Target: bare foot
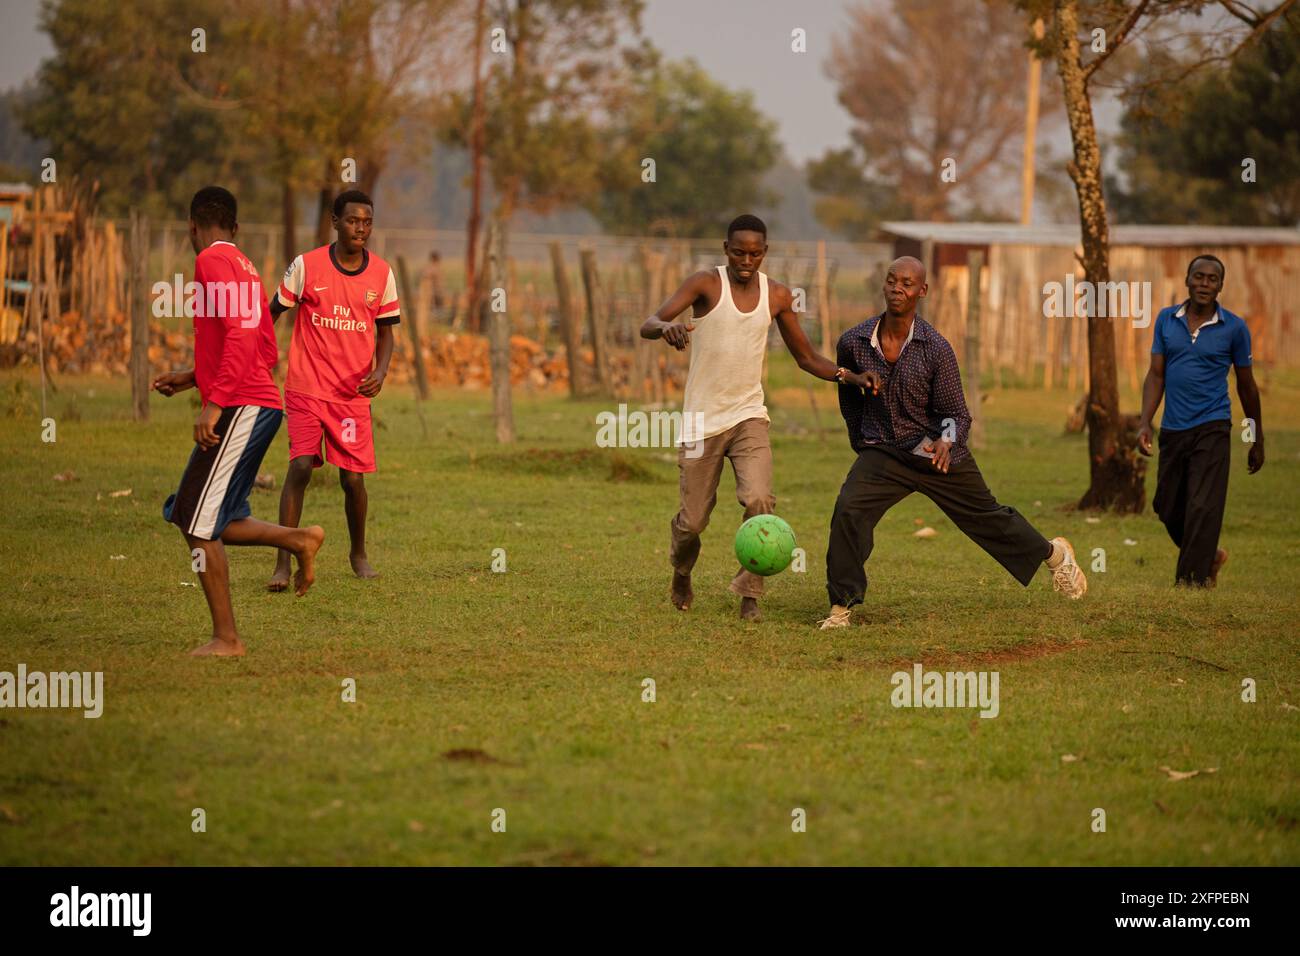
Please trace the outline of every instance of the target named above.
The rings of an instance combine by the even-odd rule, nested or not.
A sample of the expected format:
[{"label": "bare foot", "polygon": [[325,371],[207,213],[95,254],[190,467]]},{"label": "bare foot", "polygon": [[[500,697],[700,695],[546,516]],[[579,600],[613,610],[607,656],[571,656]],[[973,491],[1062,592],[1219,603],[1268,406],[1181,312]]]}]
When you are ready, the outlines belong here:
[{"label": "bare foot", "polygon": [[1218,548],[1211,567],[1208,582],[1208,586],[1212,588],[1216,586],[1219,573],[1226,564],[1228,560],[1228,552],[1222,548]]},{"label": "bare foot", "polygon": [[314,567],[316,555],[324,541],[324,529],[320,526],[311,526],[304,529],[304,543],[302,548],[296,552],[299,566],[299,570],[294,574],[295,592],[299,597],[304,596],[315,580]]},{"label": "bare foot", "polygon": [[359,578],[368,579],[380,576],[369,563],[366,554],[360,555],[350,555],[350,562],[355,575]]},{"label": "bare foot", "polygon": [[757,622],[761,620],[757,599],[752,597],[742,597],[740,607],[740,618],[743,620]]},{"label": "bare foot", "polygon": [[672,602],[678,609],[684,611],[689,609],[693,600],[693,590],[691,584],[691,578],[689,574],[683,575],[674,572],[670,594]]},{"label": "bare foot", "polygon": [[276,567],[267,585],[267,590],[271,592],[281,592],[287,590],[291,576],[291,562],[286,558],[282,557],[277,559]]},{"label": "bare foot", "polygon": [[192,651],[190,655],[198,657],[207,656],[232,657],[245,656],[245,647],[239,638],[236,636],[231,639],[225,639],[215,638],[207,644]]}]

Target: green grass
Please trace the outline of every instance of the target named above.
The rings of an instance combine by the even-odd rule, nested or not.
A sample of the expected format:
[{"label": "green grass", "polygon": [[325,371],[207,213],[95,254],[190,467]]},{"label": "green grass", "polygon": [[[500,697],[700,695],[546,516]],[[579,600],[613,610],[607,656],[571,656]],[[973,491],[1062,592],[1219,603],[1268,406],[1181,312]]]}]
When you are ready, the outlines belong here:
[{"label": "green grass", "polygon": [[[803,383],[782,357],[771,370],[777,504],[809,554],[807,571],[773,578],[762,624],[740,624],[726,584],[732,572],[731,537],[740,517],[728,469],[696,574],[697,606],[684,616],[668,605],[667,526],[676,506],[676,466],[662,449],[595,449],[595,413],[610,404],[516,394],[517,447],[495,446],[487,394],[443,392],[422,407],[427,435],[406,388],[392,387],[377,403],[380,472],[371,481],[371,557],[384,576],[362,583],[348,573],[342,499],[332,468],[310,489],[305,516],[328,529],[317,586],[303,600],[262,590],[273,556],[257,550],[231,552],[236,613],[250,653],[243,661],[193,660],[185,652],[206,640],[207,612],[182,540],[158,513],[185,461],[192,410],[185,397],[153,400],[149,425],[131,423],[123,382],[69,380],[50,401],[59,440],[43,445],[30,387],[0,376],[0,444],[7,484],[1,545],[0,670],[103,670],[106,702],[99,721],[58,710],[0,710],[0,864],[1300,864],[1300,710],[1296,612],[1300,381],[1275,378],[1265,399],[1269,462],[1260,476],[1246,476],[1244,446],[1236,447],[1223,541],[1233,557],[1219,590],[1197,594],[1171,588],[1175,551],[1152,514],[1088,522],[1069,507],[1086,485],[1085,438],[1062,434],[1068,394],[1002,390],[987,399],[989,447],[978,457],[993,490],[1047,533],[1070,535],[1083,560],[1104,547],[1108,564],[1080,603],[1063,601],[1043,573],[1024,590],[918,495],[904,501],[880,525],[860,627],[822,634],[824,552],[831,506],[851,459],[828,385],[817,386],[825,435],[817,436]],[[918,659],[935,669],[998,670],[1001,715],[984,721],[971,710],[893,709],[889,675]],[[287,444],[282,428],[262,468],[283,478]],[[253,513],[272,519],[279,492],[257,491]],[[1174,783],[1159,768],[1218,771]],[[507,549],[508,573],[489,571],[496,547]],[[790,831],[794,807],[807,810],[807,833]],[[507,833],[491,832],[493,809],[507,810]],[[940,531],[935,539],[914,539],[917,518]],[[191,832],[193,808],[206,810],[207,833]],[[356,679],[357,703],[341,701],[341,681]],[[1240,700],[1245,677],[1257,681],[1258,702]],[[1095,807],[1107,811],[1106,833],[1089,829]],[[641,681],[655,679],[658,701],[643,704]]]}]

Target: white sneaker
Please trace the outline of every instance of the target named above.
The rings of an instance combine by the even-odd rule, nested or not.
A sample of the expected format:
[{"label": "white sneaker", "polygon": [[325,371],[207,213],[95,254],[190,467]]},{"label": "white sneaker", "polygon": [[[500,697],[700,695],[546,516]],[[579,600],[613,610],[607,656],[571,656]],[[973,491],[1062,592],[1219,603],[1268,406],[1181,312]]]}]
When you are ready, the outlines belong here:
[{"label": "white sneaker", "polygon": [[851,609],[837,605],[833,605],[830,614],[827,618],[817,622],[821,630],[833,629],[846,627],[850,625],[850,619]]},{"label": "white sneaker", "polygon": [[1064,560],[1052,570],[1054,590],[1062,592],[1072,599],[1080,599],[1087,592],[1087,579],[1075,559],[1074,549],[1068,540],[1063,537],[1055,537],[1051,542],[1055,548],[1059,548],[1065,552]]}]

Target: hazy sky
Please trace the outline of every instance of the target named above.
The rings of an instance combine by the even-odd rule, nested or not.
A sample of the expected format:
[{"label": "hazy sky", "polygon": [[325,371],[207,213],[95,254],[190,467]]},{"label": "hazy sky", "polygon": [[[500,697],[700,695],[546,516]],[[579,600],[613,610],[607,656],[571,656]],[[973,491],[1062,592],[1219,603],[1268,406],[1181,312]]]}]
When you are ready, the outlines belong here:
[{"label": "hazy sky", "polygon": [[[847,23],[846,9],[855,4],[842,0],[648,0],[643,18],[644,33],[670,58],[693,57],[725,86],[753,90],[756,106],[778,123],[788,156],[798,164],[848,140],[849,117],[835,99],[835,86],[826,75],[824,65],[830,51],[831,37]],[[791,31],[798,26],[806,31],[807,53],[798,54],[791,52]]]},{"label": "hazy sky", "polygon": [[[825,76],[823,63],[829,50],[829,39],[837,25],[844,23],[846,0],[649,0],[643,21],[644,32],[669,58],[694,57],[715,77],[728,86],[753,90],[757,107],[780,124],[781,135],[791,159],[799,162],[847,141],[848,117],[836,104],[833,84]],[[47,37],[37,29],[40,0],[0,0],[3,26],[0,30],[0,89],[10,88],[33,76],[41,60],[53,52]],[[793,54],[790,49],[790,32],[797,26],[807,31],[807,54]]]},{"label": "hazy sky", "polygon": [[[863,0],[647,0],[643,21],[644,33],[670,58],[693,57],[725,86],[753,91],[756,107],[777,122],[788,155],[796,164],[820,155],[829,147],[848,144],[849,117],[836,101],[834,85],[824,73],[832,36],[849,22],[845,11]],[[40,0],[0,0],[3,26],[0,30],[0,89],[7,89],[33,76],[41,60],[53,51],[47,37],[37,29]],[[791,32],[796,26],[806,30],[807,53],[791,52]],[[1104,128],[1113,124],[1108,109],[1097,103],[1099,124]],[[1067,143],[1052,144],[1060,152]],[[871,4],[888,0],[865,0]]]}]

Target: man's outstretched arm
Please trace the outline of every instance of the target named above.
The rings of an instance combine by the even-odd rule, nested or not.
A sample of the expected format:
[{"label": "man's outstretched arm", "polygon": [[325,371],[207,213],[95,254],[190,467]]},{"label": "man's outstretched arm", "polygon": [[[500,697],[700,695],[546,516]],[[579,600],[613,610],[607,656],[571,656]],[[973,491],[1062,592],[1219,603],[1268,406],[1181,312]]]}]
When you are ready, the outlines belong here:
[{"label": "man's outstretched arm", "polygon": [[670,345],[680,351],[685,349],[689,342],[689,334],[694,328],[693,322],[689,320],[678,322],[676,318],[707,292],[709,280],[715,273],[700,271],[690,276],[660,307],[653,315],[646,319],[640,330],[641,337],[650,340],[662,338]]}]

